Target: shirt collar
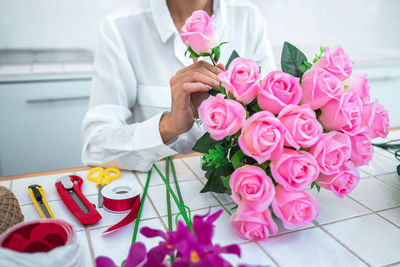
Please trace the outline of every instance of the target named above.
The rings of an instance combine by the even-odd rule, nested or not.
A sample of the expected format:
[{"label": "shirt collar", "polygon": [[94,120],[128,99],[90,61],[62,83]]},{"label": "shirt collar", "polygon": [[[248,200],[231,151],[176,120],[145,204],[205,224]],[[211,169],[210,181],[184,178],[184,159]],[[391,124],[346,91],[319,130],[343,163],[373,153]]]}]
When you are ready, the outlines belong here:
[{"label": "shirt collar", "polygon": [[[177,30],[170,15],[166,0],[149,0],[149,6],[158,32],[163,43],[165,43]],[[213,8],[215,17],[214,22],[216,29],[219,34],[222,34],[226,24],[226,7],[225,0],[213,0]]]}]

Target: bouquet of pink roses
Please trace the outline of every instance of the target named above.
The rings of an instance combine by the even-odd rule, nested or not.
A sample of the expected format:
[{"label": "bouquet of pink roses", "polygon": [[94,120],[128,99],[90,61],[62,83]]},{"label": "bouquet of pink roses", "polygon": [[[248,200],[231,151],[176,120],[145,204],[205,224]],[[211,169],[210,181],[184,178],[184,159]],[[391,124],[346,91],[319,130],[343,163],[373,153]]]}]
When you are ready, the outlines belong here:
[{"label": "bouquet of pink roses", "polygon": [[[371,139],[378,137],[386,137],[389,129],[388,112],[376,101],[370,101],[368,82],[366,76],[352,74],[353,64],[341,47],[331,51],[328,47],[322,48],[310,64],[303,53],[291,44],[284,42],[281,60],[282,71],[272,71],[262,78],[257,63],[249,59],[241,58],[234,50],[226,66],[226,71],[219,75],[221,83],[219,92],[211,90],[210,95],[199,107],[199,117],[207,132],[196,144],[193,150],[203,153],[203,169],[208,180],[202,192],[210,191],[229,194],[238,206],[231,218],[231,225],[244,239],[266,239],[269,235],[277,232],[278,228],[272,217],[272,213],[282,221],[285,228],[291,229],[310,223],[318,216],[320,208],[316,199],[304,189],[316,187],[319,192],[320,186],[331,191],[340,199],[348,194],[356,187],[360,177],[357,167],[368,164],[372,157],[373,151]],[[212,18],[202,11],[197,11],[186,21],[181,38],[187,43],[190,57],[209,56],[214,64],[219,59],[221,51],[212,22]]]}]

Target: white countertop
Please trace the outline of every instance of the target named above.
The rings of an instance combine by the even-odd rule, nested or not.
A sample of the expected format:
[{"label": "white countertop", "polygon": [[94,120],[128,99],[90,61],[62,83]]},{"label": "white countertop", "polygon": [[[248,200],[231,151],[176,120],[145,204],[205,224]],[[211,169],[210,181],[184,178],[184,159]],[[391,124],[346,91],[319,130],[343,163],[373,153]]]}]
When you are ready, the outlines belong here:
[{"label": "white countertop", "polygon": [[[400,261],[400,178],[395,172],[395,168],[400,162],[396,161],[392,155],[377,148],[374,157],[369,166],[360,168],[361,179],[357,188],[346,198],[339,200],[329,191],[322,189],[319,194],[313,190],[321,206],[321,212],[316,221],[300,229],[289,231],[282,229],[267,241],[259,242],[252,242],[240,239],[229,226],[229,219],[234,205],[231,199],[224,195],[207,193],[199,194],[206,181],[200,166],[199,156],[173,159],[185,203],[191,208],[194,214],[205,214],[210,206],[213,211],[223,209],[223,213],[216,223],[215,243],[223,245],[238,243],[242,250],[242,260],[233,255],[228,257],[236,267],[236,263],[261,264],[275,266],[398,266]],[[134,223],[129,224],[115,233],[106,236],[101,233],[106,229],[123,218],[124,214],[114,214],[98,209],[103,218],[98,224],[83,227],[66,209],[55,190],[54,181],[62,174],[54,174],[0,182],[1,185],[11,188],[18,199],[26,220],[39,219],[38,215],[28,196],[27,185],[38,183],[44,187],[49,204],[56,217],[70,222],[76,229],[78,242],[82,244],[85,253],[87,266],[92,266],[94,257],[102,255],[110,256],[118,265],[126,257],[132,236]],[[153,172],[140,226],[166,229],[167,219],[165,188],[160,178]],[[97,190],[94,184],[85,179],[87,171],[72,173],[84,177],[83,192],[92,203],[97,203]],[[146,173],[123,172],[120,181],[128,180],[133,181],[143,187],[146,177]],[[146,239],[139,233],[137,241],[143,241],[148,249],[157,243],[159,239]],[[400,139],[400,130],[390,132],[389,139]],[[158,166],[162,172],[165,168],[165,162],[158,162]],[[173,208],[175,215],[177,210]]]}]

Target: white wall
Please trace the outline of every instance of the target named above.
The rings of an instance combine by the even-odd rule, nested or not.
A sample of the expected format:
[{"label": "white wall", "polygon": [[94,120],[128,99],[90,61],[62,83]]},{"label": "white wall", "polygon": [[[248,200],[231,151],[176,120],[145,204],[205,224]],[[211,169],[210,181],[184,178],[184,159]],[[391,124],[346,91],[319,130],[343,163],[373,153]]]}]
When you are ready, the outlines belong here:
[{"label": "white wall", "polygon": [[[349,52],[354,60],[360,60],[381,59],[385,60],[400,59],[400,0],[306,0],[302,1],[294,0],[251,0],[260,7],[268,23],[270,31],[270,38],[278,56],[283,41],[287,40],[297,45],[309,54],[318,49],[320,44],[328,44],[332,46],[340,44]],[[0,49],[17,48],[37,49],[42,48],[87,48],[91,49],[95,46],[98,23],[104,15],[122,7],[136,0],[0,0]]]}]

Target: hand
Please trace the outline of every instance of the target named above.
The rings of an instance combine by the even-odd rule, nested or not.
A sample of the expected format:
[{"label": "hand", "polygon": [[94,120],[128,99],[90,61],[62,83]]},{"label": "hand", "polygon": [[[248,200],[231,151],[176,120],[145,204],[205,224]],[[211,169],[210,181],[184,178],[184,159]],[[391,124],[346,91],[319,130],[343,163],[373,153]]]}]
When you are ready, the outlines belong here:
[{"label": "hand", "polygon": [[202,101],[208,97],[208,91],[211,89],[219,90],[219,81],[218,74],[224,71],[224,66],[221,64],[214,66],[204,61],[199,61],[189,66],[178,71],[170,80],[170,84],[172,100],[171,111],[164,114],[161,119],[159,127],[161,136],[164,142],[165,143],[183,133],[189,131],[192,127],[194,122],[194,118],[197,117],[197,110]]}]

